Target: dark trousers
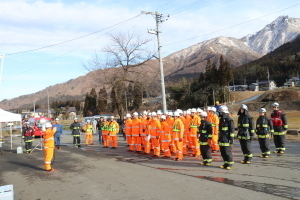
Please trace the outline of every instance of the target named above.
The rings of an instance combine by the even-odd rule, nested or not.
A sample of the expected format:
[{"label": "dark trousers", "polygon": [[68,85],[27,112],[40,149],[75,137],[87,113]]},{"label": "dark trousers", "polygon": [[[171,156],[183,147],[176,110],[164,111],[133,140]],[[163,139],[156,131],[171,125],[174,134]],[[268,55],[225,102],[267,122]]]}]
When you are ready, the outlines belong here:
[{"label": "dark trousers", "polygon": [[247,139],[242,139],[238,140],[240,141],[241,148],[244,155],[244,161],[251,161],[252,157],[251,148],[251,141]]},{"label": "dark trousers", "polygon": [[261,151],[263,155],[266,154],[270,154],[269,142],[269,138],[258,138],[259,143]]},{"label": "dark trousers", "polygon": [[99,143],[104,143],[102,136],[102,130],[99,130]]},{"label": "dark trousers", "polygon": [[211,150],[210,145],[200,145],[200,149],[203,160],[204,161],[208,161],[206,162],[210,163],[212,159],[211,153]]},{"label": "dark trousers", "polygon": [[73,135],[73,142],[74,146],[80,146],[80,135]]},{"label": "dark trousers", "polygon": [[30,152],[32,149],[32,144],[33,140],[32,136],[25,136],[24,140],[25,144],[25,148],[26,152]]},{"label": "dark trousers", "polygon": [[233,157],[232,155],[231,146],[220,146],[220,150],[222,158],[223,158],[225,167],[231,167],[233,163]]},{"label": "dark trousers", "polygon": [[285,149],[285,135],[273,135],[273,137],[275,145],[277,151],[281,151],[279,150],[284,151]]}]

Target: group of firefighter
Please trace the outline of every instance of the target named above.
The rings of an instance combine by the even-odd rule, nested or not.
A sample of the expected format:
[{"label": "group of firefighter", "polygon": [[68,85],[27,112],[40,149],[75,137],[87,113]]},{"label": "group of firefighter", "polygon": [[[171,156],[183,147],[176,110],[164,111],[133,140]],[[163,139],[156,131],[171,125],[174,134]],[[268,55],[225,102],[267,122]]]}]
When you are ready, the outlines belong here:
[{"label": "group of firefighter", "polygon": [[[234,140],[235,127],[227,106],[221,105],[217,111],[217,107],[208,107],[205,111],[193,108],[186,111],[178,110],[174,112],[169,112],[164,115],[160,111],[156,112],[144,112],[141,114],[136,113],[126,115],[125,120],[124,129],[128,146],[128,151],[148,155],[153,149],[153,157],[160,157],[161,152],[164,158],[171,158],[172,154],[176,155],[174,160],[179,161],[191,150],[191,156],[196,157],[202,155],[203,159],[202,165],[210,165],[212,161],[211,153],[220,152],[225,163],[219,168],[231,169],[233,163],[232,148]],[[238,132],[236,137],[239,139],[244,158],[240,163],[247,164],[251,164],[252,157],[251,142],[256,132],[258,139],[263,158],[268,158],[270,154],[269,139],[273,136],[276,149],[275,153],[284,153],[285,149],[284,142],[287,129],[288,128],[286,116],[279,108],[279,103],[272,103],[273,111],[270,118],[267,117],[267,112],[265,108],[260,108],[258,112],[259,116],[256,122],[256,127],[254,124],[253,117],[249,115],[247,106],[243,103],[238,112],[238,125],[237,123]],[[114,120],[103,121],[102,127],[103,147],[109,147],[110,143],[115,149],[117,146],[117,141],[118,125],[112,125]]]}]

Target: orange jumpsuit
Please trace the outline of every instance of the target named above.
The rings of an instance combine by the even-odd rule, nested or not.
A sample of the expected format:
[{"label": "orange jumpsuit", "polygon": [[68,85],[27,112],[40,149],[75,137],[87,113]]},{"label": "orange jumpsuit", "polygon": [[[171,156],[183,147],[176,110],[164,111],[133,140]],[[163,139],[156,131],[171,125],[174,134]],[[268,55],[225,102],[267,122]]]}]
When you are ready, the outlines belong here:
[{"label": "orange jumpsuit", "polygon": [[136,118],[132,120],[131,125],[131,132],[134,146],[133,146],[137,152],[141,152],[142,148],[141,143],[142,143],[140,133],[140,123],[141,123],[140,119]]},{"label": "orange jumpsuit", "polygon": [[198,127],[200,126],[201,122],[200,117],[197,115],[195,115],[191,117],[190,130],[190,135],[192,146],[193,152],[193,156],[199,156],[200,154],[200,146],[198,142]]},{"label": "orange jumpsuit", "polygon": [[154,156],[159,156],[160,154],[160,145],[159,141],[160,135],[159,129],[161,128],[161,125],[158,119],[152,119],[150,123],[150,128],[151,142],[153,146],[154,150]]},{"label": "orange jumpsuit", "polygon": [[146,127],[145,132],[146,137],[145,135],[144,138],[144,154],[149,154],[150,152],[150,140],[146,139],[149,137],[151,137],[151,123],[152,119],[148,119],[144,120],[144,122]]},{"label": "orange jumpsuit", "polygon": [[207,121],[209,121],[211,123],[212,127],[212,134],[211,145],[210,145],[212,150],[214,151],[218,151],[219,150],[218,139],[219,135],[218,132],[219,122],[219,118],[215,113],[211,112],[210,113],[210,114],[207,119]]},{"label": "orange jumpsuit", "polygon": [[185,127],[184,131],[185,131],[184,133],[185,137],[183,139],[183,154],[187,154],[187,147],[189,147],[192,145],[188,143],[192,142],[191,141],[190,134],[190,124],[191,118],[188,114],[185,118],[184,125],[184,129]]},{"label": "orange jumpsuit", "polygon": [[140,120],[140,130],[139,128],[141,139],[141,144],[143,151],[145,148],[145,142],[146,132],[148,121],[146,117],[142,118]]},{"label": "orange jumpsuit", "polygon": [[160,134],[161,132],[160,140],[162,144],[162,150],[164,153],[164,157],[169,157],[171,156],[170,147],[171,138],[170,131],[171,130],[168,124],[164,121],[162,122],[161,123],[161,127],[160,132],[161,130]]},{"label": "orange jumpsuit", "polygon": [[129,151],[133,151],[134,149],[134,145],[132,136],[131,131],[132,129],[131,124],[132,120],[129,118],[125,120],[125,124],[124,129],[126,137],[127,143],[129,146]]},{"label": "orange jumpsuit", "polygon": [[109,123],[109,128],[108,126],[109,134],[109,139],[110,143],[109,141],[111,147],[116,148],[118,145],[118,137],[117,135],[119,131],[119,124],[117,122],[113,121]]},{"label": "orange jumpsuit", "polygon": [[176,150],[176,160],[182,160],[183,156],[183,145],[182,141],[184,132],[184,125],[180,118],[176,119],[173,126],[172,139],[174,142]]},{"label": "orange jumpsuit", "polygon": [[[166,122],[169,126],[170,130],[173,130],[174,120],[175,122],[174,118],[170,117],[166,119]],[[175,144],[174,143],[174,139],[173,141],[171,137],[170,148],[171,153],[176,153]]]},{"label": "orange jumpsuit", "polygon": [[94,131],[93,127],[94,126],[90,124],[86,124],[83,128],[84,129],[86,134],[84,135],[86,135],[85,142],[86,145],[91,144],[93,144],[93,135],[92,135]]},{"label": "orange jumpsuit", "polygon": [[109,131],[108,129],[109,123],[110,122],[106,121],[104,122],[103,123],[102,129],[103,145],[104,147],[108,147],[109,145]]},{"label": "orange jumpsuit", "polygon": [[44,139],[44,169],[48,171],[52,169],[51,163],[53,158],[54,152],[54,148],[55,144],[54,139],[54,135],[56,131],[56,129],[47,128],[45,132],[43,137]]}]

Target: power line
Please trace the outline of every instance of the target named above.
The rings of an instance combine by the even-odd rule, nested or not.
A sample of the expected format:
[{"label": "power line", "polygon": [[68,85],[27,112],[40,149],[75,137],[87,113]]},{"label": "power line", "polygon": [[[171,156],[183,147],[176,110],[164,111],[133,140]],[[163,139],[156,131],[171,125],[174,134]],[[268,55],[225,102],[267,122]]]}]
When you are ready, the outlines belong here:
[{"label": "power line", "polygon": [[218,2],[224,1],[222,0],[211,0],[213,1],[209,1],[202,5],[198,6],[194,6],[187,9],[183,10],[180,12],[179,13],[171,15],[171,18],[174,18],[188,13],[193,11],[198,10],[202,8],[210,6]]},{"label": "power line", "polygon": [[[113,29],[109,31],[108,31],[101,35],[91,40],[80,46],[73,49],[72,50],[58,56],[43,63],[39,64],[38,65],[31,68],[27,70],[13,76],[9,77],[3,80],[5,80],[10,79],[14,77],[18,76],[32,70],[33,69],[34,69],[43,65],[47,64],[64,56],[76,50],[77,49],[82,47],[96,40],[110,32],[118,28],[124,24],[126,23],[124,21],[123,23],[119,23],[119,25]],[[129,20],[125,21],[128,22],[128,21]],[[134,27],[133,25],[132,29]]]},{"label": "power line", "polygon": [[183,40],[171,43],[165,45],[163,46],[167,46],[183,42],[194,39],[200,37],[214,33],[229,29],[240,25],[248,23],[252,21],[254,21],[261,18],[274,14],[278,12],[282,12],[281,11],[289,9],[296,6],[300,5],[300,3],[293,5],[282,9],[265,15],[249,20],[241,23],[237,24],[221,29],[208,33],[201,35],[190,38]]},{"label": "power line", "polygon": [[138,14],[140,15],[137,15],[133,17],[118,23],[113,25],[97,31],[93,32],[89,34],[85,35],[75,38],[69,40],[54,44],[38,48],[27,50],[19,52],[18,52],[7,54],[5,55],[12,55],[24,53],[35,51],[51,47],[63,44],[70,42],[86,37],[100,32],[111,28],[127,22],[140,16],[142,14]]}]

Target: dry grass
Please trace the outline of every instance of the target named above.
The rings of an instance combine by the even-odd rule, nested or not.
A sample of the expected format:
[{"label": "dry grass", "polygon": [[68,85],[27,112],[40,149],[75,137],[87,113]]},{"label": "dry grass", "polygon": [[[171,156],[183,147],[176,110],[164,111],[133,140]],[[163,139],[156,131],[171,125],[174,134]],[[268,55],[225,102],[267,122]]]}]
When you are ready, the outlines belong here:
[{"label": "dry grass", "polygon": [[265,93],[265,91],[233,91],[235,92],[230,92],[231,100],[234,102],[238,102],[252,97],[257,95]]}]

